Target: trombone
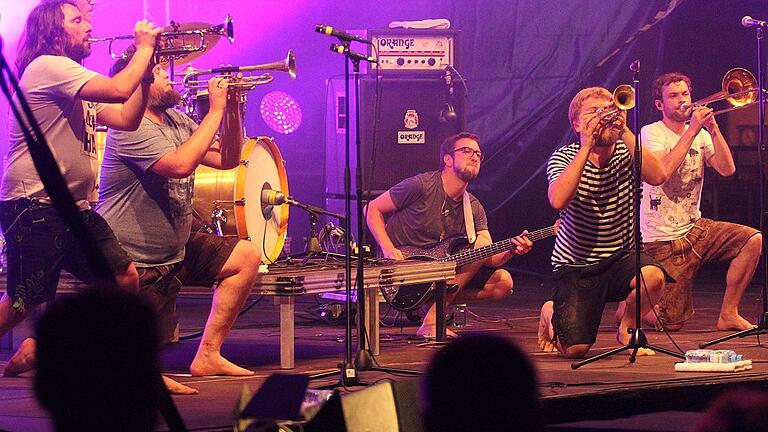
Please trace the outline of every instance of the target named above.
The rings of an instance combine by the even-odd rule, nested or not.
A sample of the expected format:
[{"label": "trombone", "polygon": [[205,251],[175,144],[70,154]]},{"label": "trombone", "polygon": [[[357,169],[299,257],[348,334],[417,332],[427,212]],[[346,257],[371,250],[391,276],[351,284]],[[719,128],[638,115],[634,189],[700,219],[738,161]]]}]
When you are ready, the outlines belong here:
[{"label": "trombone", "polygon": [[[180,84],[184,86],[186,90],[195,93],[207,89],[208,81],[199,78],[204,75],[210,75],[228,77],[235,73],[242,72],[265,71],[287,72],[291,79],[296,79],[296,65],[294,52],[289,50],[285,59],[278,61],[259,65],[241,66],[228,66],[216,68],[192,70],[186,74],[180,83],[176,82],[172,84]],[[275,78],[269,73],[263,73],[265,74],[244,76],[241,80],[230,82],[227,88],[233,88],[240,91],[248,91],[259,85],[268,84]]]},{"label": "trombone", "polygon": [[[156,61],[160,59],[178,59],[195,52],[204,52],[209,46],[210,42],[215,43],[220,36],[226,36],[230,43],[234,43],[234,34],[233,21],[231,17],[227,15],[223,24],[215,25],[197,29],[178,30],[179,24],[171,24],[175,30],[162,32],[158,36],[160,39],[160,48],[156,48],[155,53]],[[133,39],[134,35],[125,35],[119,36],[87,39],[91,43],[104,42],[109,42],[108,48],[110,56],[115,59],[124,59],[128,56],[127,51],[119,55],[114,53],[112,46],[115,41],[122,40]],[[186,36],[195,36],[200,38],[197,44],[185,44],[178,46],[174,46],[175,39],[183,38]]]},{"label": "trombone", "polygon": [[757,103],[758,88],[756,79],[752,73],[746,69],[742,68],[733,68],[724,75],[722,82],[722,90],[690,104],[684,104],[680,107],[686,110],[690,107],[704,107],[711,103],[717,102],[723,100],[729,103],[732,107],[719,110],[713,112],[713,115],[722,114],[746,107],[751,105]]}]

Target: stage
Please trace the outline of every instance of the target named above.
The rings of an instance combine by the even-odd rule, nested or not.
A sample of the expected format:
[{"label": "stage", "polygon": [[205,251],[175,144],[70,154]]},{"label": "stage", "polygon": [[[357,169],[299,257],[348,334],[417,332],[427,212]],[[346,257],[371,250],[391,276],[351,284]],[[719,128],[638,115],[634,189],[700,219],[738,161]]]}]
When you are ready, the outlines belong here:
[{"label": "stage", "polygon": [[[536,341],[539,308],[548,295],[551,283],[547,278],[534,275],[517,275],[515,293],[501,303],[470,305],[466,328],[453,328],[459,333],[491,332],[511,339],[529,353],[539,373],[540,391],[550,430],[689,430],[696,422],[709,399],[723,390],[741,385],[768,387],[767,353],[754,336],[722,343],[712,348],[734,350],[754,361],[752,371],[727,374],[674,372],[675,359],[659,353],[651,357],[640,357],[635,364],[628,363],[628,355],[618,355],[572,371],[571,362],[551,353],[539,353]],[[199,390],[200,395],[173,397],[189,430],[228,430],[234,406],[244,386],[255,392],[269,374],[286,371],[279,369],[279,308],[270,297],[264,297],[238,320],[223,349],[224,355],[236,363],[256,370],[256,376],[246,378],[189,378],[186,368],[194,355],[198,339],[185,340],[166,349],[163,355],[165,372],[174,378]],[[327,301],[308,295],[298,297],[296,303],[296,368],[290,372],[310,374],[333,369],[344,356],[344,329],[341,322],[323,322],[316,314],[319,304]],[[417,326],[382,304],[381,351],[376,360],[383,366],[423,370],[437,348],[414,336]],[[42,431],[51,430],[45,413],[34,400],[32,374],[16,378],[0,378],[0,430]],[[713,331],[722,294],[722,269],[701,274],[695,299],[697,310],[694,320],[681,331],[670,335],[682,350],[694,349],[698,344],[730,333]],[[209,308],[206,300],[185,298],[179,301],[182,336],[200,331]],[[616,346],[613,319],[613,306],[606,309],[594,353]],[[742,314],[752,320],[761,306],[759,286],[751,285],[742,302]],[[410,378],[372,372],[361,372],[362,379],[368,383]],[[666,334],[648,330],[649,343],[676,350]],[[14,336],[16,345],[30,333],[30,325],[26,323],[16,329]],[[12,353],[2,350],[0,357],[3,367]],[[315,387],[338,381],[333,378],[311,383]]]}]

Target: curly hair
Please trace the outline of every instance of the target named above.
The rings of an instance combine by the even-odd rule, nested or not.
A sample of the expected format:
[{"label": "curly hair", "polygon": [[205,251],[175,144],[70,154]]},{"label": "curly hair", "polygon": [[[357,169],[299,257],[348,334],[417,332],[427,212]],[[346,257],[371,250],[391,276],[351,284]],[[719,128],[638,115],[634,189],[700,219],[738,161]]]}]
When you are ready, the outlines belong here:
[{"label": "curly hair", "polygon": [[20,78],[29,64],[38,57],[44,55],[65,55],[65,49],[69,37],[64,27],[64,16],[61,7],[64,3],[77,7],[71,0],[57,0],[42,3],[33,9],[27,19],[26,24],[18,50],[16,62],[17,77]]}]

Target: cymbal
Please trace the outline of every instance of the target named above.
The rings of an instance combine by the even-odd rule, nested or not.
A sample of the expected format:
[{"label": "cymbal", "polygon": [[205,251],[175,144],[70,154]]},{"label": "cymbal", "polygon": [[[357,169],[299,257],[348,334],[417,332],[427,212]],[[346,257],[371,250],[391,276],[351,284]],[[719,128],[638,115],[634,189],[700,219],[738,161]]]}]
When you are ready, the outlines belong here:
[{"label": "cymbal", "polygon": [[[162,36],[163,46],[162,50],[179,49],[179,53],[166,56],[162,56],[160,63],[166,66],[169,62],[169,57],[173,57],[175,65],[183,65],[189,63],[205,54],[214,47],[222,36],[226,36],[226,33],[219,33],[223,28],[225,32],[227,24],[215,26],[209,23],[195,22],[190,23],[174,23],[169,26],[163,28],[162,33],[170,33],[199,31],[203,33],[194,33]],[[200,49],[194,50],[199,47]]]}]

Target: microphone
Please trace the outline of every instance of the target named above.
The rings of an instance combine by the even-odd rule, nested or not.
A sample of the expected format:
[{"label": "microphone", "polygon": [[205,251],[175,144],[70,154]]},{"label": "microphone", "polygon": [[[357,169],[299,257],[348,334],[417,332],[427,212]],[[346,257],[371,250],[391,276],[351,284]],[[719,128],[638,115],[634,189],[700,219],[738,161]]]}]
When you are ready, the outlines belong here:
[{"label": "microphone", "polygon": [[269,205],[280,205],[284,204],[288,202],[288,198],[281,192],[276,190],[268,189],[263,189],[261,192],[261,200],[262,204]]},{"label": "microphone", "polygon": [[348,48],[342,45],[332,44],[330,50],[347,56],[352,59],[360,61],[360,60],[365,61],[376,64],[378,62],[375,58],[359,53],[352,51]]},{"label": "microphone", "polygon": [[768,29],[768,22],[767,22],[763,20],[755,19],[748,15],[742,18],[741,23],[743,27],[757,27],[764,28]]},{"label": "microphone", "polygon": [[630,70],[634,72],[639,72],[640,68],[640,61],[639,59],[635,59],[630,65]]},{"label": "microphone", "polygon": [[373,45],[372,41],[368,39],[336,29],[330,26],[319,24],[315,26],[315,31],[319,33],[327,35],[336,37],[343,41],[354,41],[363,43]]}]

